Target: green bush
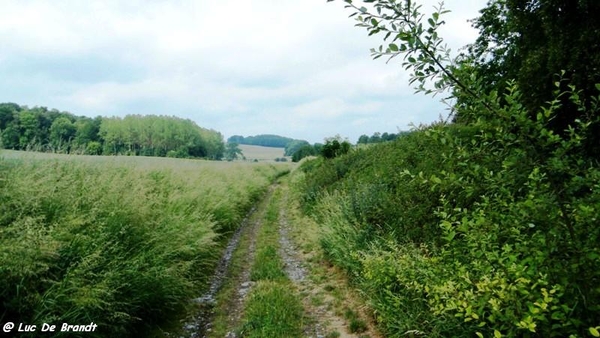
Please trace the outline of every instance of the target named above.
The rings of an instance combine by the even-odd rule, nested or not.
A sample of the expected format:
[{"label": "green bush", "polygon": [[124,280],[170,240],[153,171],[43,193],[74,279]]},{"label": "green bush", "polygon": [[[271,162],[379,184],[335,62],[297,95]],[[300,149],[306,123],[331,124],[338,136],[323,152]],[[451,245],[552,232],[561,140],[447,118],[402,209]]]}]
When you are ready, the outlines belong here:
[{"label": "green bush", "polygon": [[[492,93],[488,101],[497,110],[495,115],[465,109],[464,114],[478,114],[479,118],[470,124],[440,124],[418,129],[393,143],[377,145],[327,161],[319,160],[303,164],[304,178],[297,186],[304,192],[304,203],[323,226],[322,243],[328,257],[337,265],[344,268],[370,299],[386,336],[399,337],[409,333],[440,337],[455,336],[586,336],[597,324],[600,317],[600,248],[600,228],[596,227],[600,213],[600,166],[597,159],[585,157],[583,137],[594,120],[580,121],[560,136],[545,127],[555,114],[557,100],[541,109],[536,120],[531,120],[518,103],[519,92],[513,85],[502,99],[509,103],[501,106],[498,97]],[[558,96],[569,95],[573,103],[584,109],[591,106],[590,117],[597,115],[597,100],[590,105],[579,101],[576,92],[558,92]]]}]

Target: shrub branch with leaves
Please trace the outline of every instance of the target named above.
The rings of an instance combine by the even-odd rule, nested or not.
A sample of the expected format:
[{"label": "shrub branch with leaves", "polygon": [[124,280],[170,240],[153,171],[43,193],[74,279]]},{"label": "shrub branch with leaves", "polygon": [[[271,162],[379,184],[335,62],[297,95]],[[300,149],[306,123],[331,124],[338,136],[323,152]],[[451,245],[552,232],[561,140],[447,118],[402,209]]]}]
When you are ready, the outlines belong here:
[{"label": "shrub branch with leaves", "polygon": [[[371,50],[373,58],[404,56],[403,67],[412,72],[410,81],[417,84],[416,91],[433,94],[449,91],[458,103],[453,107],[461,119],[453,124],[442,123],[418,129],[392,144],[382,145],[304,166],[306,202],[325,227],[323,247],[331,260],[348,271],[369,297],[385,333],[390,336],[428,335],[434,337],[568,336],[572,337],[597,336],[600,313],[600,229],[596,226],[600,215],[600,163],[589,153],[591,128],[599,123],[600,95],[583,95],[566,77],[567,72],[557,73],[551,100],[534,111],[527,108],[517,83],[509,80],[501,93],[479,76],[478,67],[467,59],[452,58],[437,32],[447,11],[440,4],[429,17],[424,16],[415,1],[365,0],[361,6],[346,0],[346,7],[355,10],[352,15],[371,35],[383,33],[386,44]],[[551,124],[566,107],[574,107],[578,117],[562,131]]]}]

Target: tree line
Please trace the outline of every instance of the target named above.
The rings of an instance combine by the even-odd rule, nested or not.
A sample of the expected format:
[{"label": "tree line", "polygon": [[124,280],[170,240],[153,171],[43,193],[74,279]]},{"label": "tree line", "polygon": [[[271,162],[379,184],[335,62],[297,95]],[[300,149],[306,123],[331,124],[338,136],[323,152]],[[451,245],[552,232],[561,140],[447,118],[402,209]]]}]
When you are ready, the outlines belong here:
[{"label": "tree line", "polygon": [[0,103],[0,147],[6,149],[93,155],[122,155],[205,158],[218,160],[222,158],[225,148],[222,135],[216,131],[200,127],[192,121],[171,116],[141,115],[128,115],[124,117],[94,117],[76,116],[70,113],[44,107],[35,107],[31,108],[13,103]]},{"label": "tree line", "polygon": [[228,138],[227,141],[229,143],[234,143],[248,145],[254,145],[259,146],[281,148],[285,148],[290,142],[294,141],[294,139],[277,135],[269,134],[259,134],[261,135],[249,136],[245,137],[240,135],[234,135]]},{"label": "tree line", "polygon": [[403,131],[396,133],[391,133],[383,132],[385,133],[376,132],[369,136],[365,134],[361,135],[358,140],[356,144],[369,144],[378,143],[396,140],[396,139],[409,133],[410,132]]}]

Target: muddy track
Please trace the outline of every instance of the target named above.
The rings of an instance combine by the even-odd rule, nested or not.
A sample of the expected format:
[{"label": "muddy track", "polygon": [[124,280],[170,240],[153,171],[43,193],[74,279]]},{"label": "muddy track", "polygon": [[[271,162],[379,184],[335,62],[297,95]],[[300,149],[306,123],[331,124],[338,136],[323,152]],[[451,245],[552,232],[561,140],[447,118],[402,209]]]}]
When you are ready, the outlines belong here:
[{"label": "muddy track", "polygon": [[[290,203],[289,191],[285,188],[280,210],[279,218],[280,250],[280,255],[284,261],[286,272],[291,281],[295,284],[298,291],[302,296],[302,302],[308,319],[304,327],[304,336],[310,338],[320,338],[329,337],[331,333],[336,332],[336,337],[345,338],[368,337],[378,338],[379,334],[372,328],[368,328],[360,334],[350,333],[345,319],[334,311],[332,304],[337,301],[325,289],[325,283],[316,282],[308,263],[310,255],[306,255],[296,241],[294,235],[297,229],[294,228],[293,219],[287,216]],[[322,298],[322,302],[314,303],[315,298]]]},{"label": "muddy track", "polygon": [[[250,281],[250,271],[249,267],[254,259],[257,231],[264,216],[266,203],[269,201],[274,189],[274,185],[272,185],[261,202],[251,209],[242,222],[240,226],[229,241],[211,279],[210,287],[205,294],[192,300],[198,304],[198,309],[191,320],[188,320],[183,326],[183,334],[178,337],[203,338],[209,337],[212,327],[212,322],[214,315],[214,310],[216,303],[216,297],[226,280],[233,257],[233,253],[237,249],[242,236],[248,236],[250,239],[248,250],[248,254],[244,258],[243,266],[248,267],[242,271],[242,273],[234,282],[237,292],[236,297],[230,299],[228,306],[230,317],[230,327],[234,327],[239,321],[244,297],[248,293],[252,283]],[[229,334],[227,335],[232,337],[235,335]]]},{"label": "muddy track", "polygon": [[[288,215],[290,204],[290,196],[286,182],[279,184],[273,184],[264,197],[248,214],[237,231],[231,238],[215,271],[208,292],[193,300],[199,306],[194,316],[183,325],[183,333],[175,336],[192,338],[209,337],[221,337],[232,338],[236,337],[236,329],[239,329],[244,311],[244,304],[246,296],[251,290],[254,284],[249,278],[257,249],[257,239],[259,231],[265,222],[266,212],[276,190],[280,190],[282,197],[278,205],[279,210],[278,215],[279,255],[284,263],[284,270],[294,286],[292,292],[296,292],[302,301],[305,313],[304,319],[298,318],[304,322],[304,336],[313,338],[336,337],[380,337],[371,329],[361,334],[350,334],[347,322],[335,308],[334,303],[344,303],[346,307],[354,307],[356,303],[347,303],[346,299],[336,299],[326,290],[330,283],[337,284],[344,283],[340,280],[332,281],[326,280],[321,282],[313,275],[314,263],[306,263],[312,255],[302,251],[301,245],[297,243],[298,229],[301,225],[294,224],[295,218]],[[213,327],[218,316],[221,328]],[[323,299],[316,305],[315,298]]]}]

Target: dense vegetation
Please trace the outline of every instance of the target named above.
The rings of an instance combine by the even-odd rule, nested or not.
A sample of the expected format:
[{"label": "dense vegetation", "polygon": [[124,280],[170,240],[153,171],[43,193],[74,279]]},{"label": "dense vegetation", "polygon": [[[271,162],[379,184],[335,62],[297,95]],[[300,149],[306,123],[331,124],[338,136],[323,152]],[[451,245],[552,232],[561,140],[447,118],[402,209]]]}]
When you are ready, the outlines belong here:
[{"label": "dense vegetation", "polygon": [[[597,42],[600,34],[600,2],[595,0],[542,0],[533,1],[511,0],[495,0],[489,2],[485,8],[481,10],[481,16],[474,20],[474,27],[480,30],[480,35],[476,42],[469,46],[469,56],[486,91],[494,90],[502,92],[507,81],[514,80],[523,94],[520,101],[535,117],[538,108],[554,98],[556,75],[562,72],[569,81],[561,83],[560,90],[569,90],[570,85],[575,86],[582,97],[590,98],[597,94],[596,84],[600,82],[600,46]],[[590,108],[590,102],[586,100],[586,110],[581,111],[566,97],[560,97],[561,104],[554,119],[548,122],[553,131],[561,133],[577,119],[584,118]],[[600,126],[594,125],[585,141],[587,150],[600,157]]]},{"label": "dense vegetation", "polygon": [[369,136],[365,134],[361,135],[358,140],[356,144],[368,144],[379,143],[383,142],[392,141],[400,137],[405,135],[409,132],[389,133],[386,132],[382,133],[376,132],[372,134],[374,135]]},{"label": "dense vegetation", "polygon": [[134,157],[63,157],[56,159],[0,159],[0,322],[88,324],[93,321],[99,326],[95,333],[85,333],[90,336],[113,337],[142,336],[168,319],[181,313],[191,299],[200,295],[213,271],[224,237],[236,229],[247,211],[263,193],[272,179],[286,170],[285,166],[246,164]]},{"label": "dense vegetation", "polygon": [[154,116],[128,115],[124,118],[116,117],[101,117],[91,118],[53,110],[42,107],[29,108],[12,103],[1,103],[0,108],[0,147],[7,149],[22,150],[34,150],[46,152],[85,154],[94,155],[115,155],[119,154],[152,156],[187,157],[221,159],[225,150],[222,135],[215,131],[199,127],[193,121],[167,116]]},{"label": "dense vegetation", "polygon": [[[432,337],[568,337],[600,336],[600,230],[597,225],[600,217],[600,166],[594,132],[600,123],[600,85],[578,87],[574,74],[594,63],[583,57],[579,61],[587,64],[572,67],[571,61],[537,69],[549,83],[537,88],[544,99],[532,106],[530,88],[524,89],[511,75],[513,63],[498,58],[491,61],[508,76],[502,80],[488,80],[489,64],[479,59],[481,53],[451,59],[437,33],[445,10],[440,7],[429,17],[421,16],[415,2],[370,1],[373,11],[346,1],[355,10],[359,24],[372,34],[383,33],[394,41],[372,51],[375,57],[405,55],[404,63],[419,91],[432,93],[450,90],[456,101],[454,122],[421,127],[395,141],[352,150],[344,155],[308,161],[301,166],[305,176],[298,186],[306,207],[324,226],[322,244],[329,258],[348,273],[369,298],[385,334],[391,337],[426,335]],[[597,7],[589,1],[570,2],[547,0],[528,2],[492,0],[482,12],[484,18],[493,7],[500,21],[509,20],[511,25],[497,25],[495,21],[475,20],[482,32],[480,40],[500,33],[512,38],[529,35],[528,29],[546,29],[574,7],[581,11],[583,23],[596,18],[591,11]],[[553,48],[553,43],[576,35],[579,25],[573,24],[546,42],[540,40],[524,49],[511,49],[509,57],[531,67],[532,55]],[[520,4],[544,22],[531,25],[528,20],[512,20],[513,4]],[[599,31],[581,31],[582,38],[572,40],[572,50],[583,50],[585,42],[600,39]],[[597,67],[588,69],[587,79],[597,78],[599,71]],[[498,47],[490,37],[489,45]],[[563,30],[549,30],[556,35]]]}]

